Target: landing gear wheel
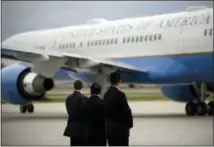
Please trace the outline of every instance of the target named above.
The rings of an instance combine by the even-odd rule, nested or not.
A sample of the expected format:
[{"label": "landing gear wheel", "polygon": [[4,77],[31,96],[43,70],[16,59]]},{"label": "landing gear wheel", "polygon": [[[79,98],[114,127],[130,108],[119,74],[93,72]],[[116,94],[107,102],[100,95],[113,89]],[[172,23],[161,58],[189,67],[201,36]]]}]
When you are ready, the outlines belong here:
[{"label": "landing gear wheel", "polygon": [[28,104],[27,107],[28,113],[33,113],[34,112],[34,108],[33,104]]},{"label": "landing gear wheel", "polygon": [[214,112],[214,105],[213,104],[214,102],[212,101],[208,103],[208,114],[209,116],[213,116]]},{"label": "landing gear wheel", "polygon": [[27,112],[27,108],[26,105],[22,105],[21,107],[20,105],[20,112],[22,113],[26,113]]},{"label": "landing gear wheel", "polygon": [[196,115],[197,111],[197,104],[193,102],[188,102],[186,105],[185,109],[187,116],[192,116]]},{"label": "landing gear wheel", "polygon": [[198,102],[197,105],[197,115],[200,116],[205,116],[207,113],[207,106],[205,102]]},{"label": "landing gear wheel", "polygon": [[34,108],[33,104],[28,104],[24,105],[21,105],[20,108],[20,112],[23,113],[27,113],[25,112],[32,113],[34,112]]}]

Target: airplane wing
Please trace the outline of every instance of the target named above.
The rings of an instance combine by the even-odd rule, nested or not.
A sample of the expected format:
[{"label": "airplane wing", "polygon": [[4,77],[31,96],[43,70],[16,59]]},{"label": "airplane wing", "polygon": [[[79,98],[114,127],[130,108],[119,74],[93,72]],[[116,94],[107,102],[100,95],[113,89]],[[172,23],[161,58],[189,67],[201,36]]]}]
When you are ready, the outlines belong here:
[{"label": "airplane wing", "polygon": [[111,68],[113,68],[124,71],[134,71],[143,72],[143,70],[139,69],[128,64],[123,63],[119,62],[116,62],[112,60],[104,59],[95,59],[93,58],[92,60],[92,57],[88,57],[82,56],[75,54],[64,53],[63,56],[69,59],[73,59],[80,62],[76,64],[79,64],[79,66],[83,66],[83,68],[99,68],[101,66],[105,66]]},{"label": "airplane wing", "polygon": [[17,60],[28,62],[36,62],[38,66],[39,61],[40,62],[50,60],[53,58],[57,58],[60,59],[64,58],[67,60],[66,61],[61,67],[69,70],[78,72],[78,69],[91,69],[89,70],[98,69],[103,66],[105,67],[114,68],[112,69],[119,70],[125,72],[133,71],[138,72],[144,72],[143,70],[135,67],[128,64],[122,63],[107,59],[95,59],[91,57],[68,53],[51,53],[44,54],[32,52],[19,51],[9,50],[2,49],[2,58],[16,59]]}]

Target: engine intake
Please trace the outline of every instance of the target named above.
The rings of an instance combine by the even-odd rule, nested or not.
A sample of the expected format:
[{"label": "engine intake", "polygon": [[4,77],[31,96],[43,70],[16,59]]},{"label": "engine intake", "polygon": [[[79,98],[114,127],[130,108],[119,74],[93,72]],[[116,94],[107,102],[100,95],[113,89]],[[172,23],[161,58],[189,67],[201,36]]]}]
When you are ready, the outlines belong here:
[{"label": "engine intake", "polygon": [[28,74],[24,75],[23,80],[19,82],[23,83],[20,85],[23,86],[24,91],[29,94],[34,95],[38,95],[42,94],[51,89],[54,87],[54,83],[52,79],[49,79],[39,75],[36,73],[26,73]]}]

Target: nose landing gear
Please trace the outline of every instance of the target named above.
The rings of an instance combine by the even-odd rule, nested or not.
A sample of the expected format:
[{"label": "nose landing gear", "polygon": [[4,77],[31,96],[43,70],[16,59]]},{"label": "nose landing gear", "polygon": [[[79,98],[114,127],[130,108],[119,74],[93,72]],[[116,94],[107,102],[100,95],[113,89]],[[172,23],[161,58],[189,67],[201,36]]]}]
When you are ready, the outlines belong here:
[{"label": "nose landing gear", "polygon": [[31,102],[30,104],[22,105],[20,107],[20,112],[24,114],[24,113],[28,112],[29,113],[33,113],[34,111],[34,106]]}]

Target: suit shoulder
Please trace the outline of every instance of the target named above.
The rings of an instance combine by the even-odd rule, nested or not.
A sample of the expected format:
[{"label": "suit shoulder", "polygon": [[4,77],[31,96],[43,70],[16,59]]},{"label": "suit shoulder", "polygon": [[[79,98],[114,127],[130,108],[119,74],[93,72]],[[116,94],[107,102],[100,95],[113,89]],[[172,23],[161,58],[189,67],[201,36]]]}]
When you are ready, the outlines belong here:
[{"label": "suit shoulder", "polygon": [[125,96],[125,93],[123,91],[119,90],[118,89],[118,93],[121,95]]},{"label": "suit shoulder", "polygon": [[66,97],[66,101],[72,98],[73,96],[73,94],[71,94]]},{"label": "suit shoulder", "polygon": [[89,99],[88,98],[88,97],[82,94],[82,98],[85,100]]}]

